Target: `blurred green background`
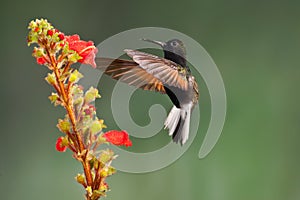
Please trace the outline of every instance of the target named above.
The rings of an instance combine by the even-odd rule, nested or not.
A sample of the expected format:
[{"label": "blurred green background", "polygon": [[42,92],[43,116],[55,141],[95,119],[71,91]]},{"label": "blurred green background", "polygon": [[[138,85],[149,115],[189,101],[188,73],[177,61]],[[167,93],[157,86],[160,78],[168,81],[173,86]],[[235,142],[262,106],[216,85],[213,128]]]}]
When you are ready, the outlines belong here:
[{"label": "blurred green background", "polygon": [[[1,110],[0,169],[0,199],[12,200],[19,199],[26,200],[83,199],[83,190],[72,178],[81,170],[81,166],[71,157],[70,152],[58,153],[55,149],[56,138],[60,135],[56,127],[57,118],[63,116],[63,110],[52,106],[47,98],[51,90],[43,79],[47,71],[44,67],[38,66],[31,56],[32,48],[26,47],[27,23],[34,18],[43,17],[67,34],[77,33],[83,38],[93,40],[96,45],[108,37],[131,28],[150,26],[170,28],[185,33],[199,42],[210,54],[218,66],[223,77],[227,93],[228,103],[227,119],[221,138],[209,156],[202,160],[197,157],[199,148],[203,139],[209,116],[209,100],[205,84],[200,81],[201,95],[200,107],[203,112],[201,116],[201,129],[191,147],[178,161],[166,168],[152,173],[142,174],[129,174],[120,172],[110,178],[109,183],[112,190],[108,194],[107,199],[151,200],[155,199],[190,200],[198,199],[209,200],[300,200],[300,134],[299,83],[300,73],[299,64],[300,42],[300,1],[278,1],[234,0],[222,1],[218,0],[192,1],[103,1],[99,0],[79,1],[48,1],[29,0],[20,2],[2,1],[0,9],[1,45],[1,91],[0,106]],[[143,142],[148,148],[155,149],[169,140],[165,132],[158,137]],[[104,107],[109,104],[110,86],[100,87],[103,98],[98,103]],[[108,109],[102,111],[100,106],[99,115],[105,119],[110,128],[117,128],[113,122]],[[138,94],[132,101],[138,107],[142,107],[141,98]],[[136,117],[141,123],[147,124],[148,117]],[[144,116],[133,107],[133,114]],[[104,83],[113,83],[108,79],[104,79]],[[164,97],[165,102],[170,106],[168,99]]]}]

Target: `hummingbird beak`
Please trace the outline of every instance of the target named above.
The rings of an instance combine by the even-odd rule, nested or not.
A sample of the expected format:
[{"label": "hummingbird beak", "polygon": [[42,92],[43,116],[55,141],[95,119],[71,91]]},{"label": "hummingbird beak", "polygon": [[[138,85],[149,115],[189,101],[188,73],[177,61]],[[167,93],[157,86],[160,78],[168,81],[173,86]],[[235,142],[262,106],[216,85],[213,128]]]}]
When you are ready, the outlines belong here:
[{"label": "hummingbird beak", "polygon": [[167,44],[165,42],[161,42],[159,41],[153,40],[142,38],[141,40],[153,43],[158,45],[162,47],[162,48]]}]

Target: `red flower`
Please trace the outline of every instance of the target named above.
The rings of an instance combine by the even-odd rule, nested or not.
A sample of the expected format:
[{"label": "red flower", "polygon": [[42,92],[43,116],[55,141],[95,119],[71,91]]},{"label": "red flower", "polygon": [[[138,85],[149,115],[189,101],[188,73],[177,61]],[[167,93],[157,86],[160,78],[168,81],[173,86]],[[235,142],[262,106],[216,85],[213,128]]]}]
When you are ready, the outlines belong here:
[{"label": "red flower", "polygon": [[62,143],[63,141],[63,137],[59,137],[56,142],[56,150],[60,152],[65,152],[67,148],[65,145],[64,147]]},{"label": "red flower", "polygon": [[47,35],[52,36],[53,34],[53,30],[48,30],[47,33]]},{"label": "red flower", "polygon": [[80,40],[80,37],[78,35],[74,35],[70,36],[65,36],[66,41],[69,43],[69,48],[75,51],[83,58],[79,60],[78,61],[84,64],[88,64],[94,67],[95,69],[96,65],[95,60],[95,55],[98,51],[93,42],[91,41],[85,42],[87,41]]},{"label": "red flower", "polygon": [[65,37],[63,33],[60,33],[58,36],[60,40],[64,40]]},{"label": "red flower", "polygon": [[130,141],[128,133],[126,131],[122,131],[112,130],[103,134],[103,136],[106,140],[112,144],[120,146],[123,145],[127,147],[130,146],[132,146],[132,142]]},{"label": "red flower", "polygon": [[41,65],[45,64],[47,62],[44,57],[39,57],[37,58],[36,59],[37,63]]}]

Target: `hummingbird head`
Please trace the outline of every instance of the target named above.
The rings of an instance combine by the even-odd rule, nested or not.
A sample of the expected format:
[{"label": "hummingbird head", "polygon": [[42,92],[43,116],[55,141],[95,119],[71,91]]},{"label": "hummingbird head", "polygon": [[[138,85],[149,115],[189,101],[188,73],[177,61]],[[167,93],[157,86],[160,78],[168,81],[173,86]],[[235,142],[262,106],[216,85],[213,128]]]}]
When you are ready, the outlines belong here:
[{"label": "hummingbird head", "polygon": [[163,47],[163,50],[166,51],[171,52],[175,54],[184,58],[186,58],[186,49],[183,42],[177,39],[174,39],[167,41]]},{"label": "hummingbird head", "polygon": [[172,39],[166,42],[162,42],[154,40],[144,39],[141,40],[147,41],[152,43],[157,44],[163,48],[165,58],[174,62],[184,67],[185,65],[186,67],[186,49],[183,42],[181,40],[177,39]]}]

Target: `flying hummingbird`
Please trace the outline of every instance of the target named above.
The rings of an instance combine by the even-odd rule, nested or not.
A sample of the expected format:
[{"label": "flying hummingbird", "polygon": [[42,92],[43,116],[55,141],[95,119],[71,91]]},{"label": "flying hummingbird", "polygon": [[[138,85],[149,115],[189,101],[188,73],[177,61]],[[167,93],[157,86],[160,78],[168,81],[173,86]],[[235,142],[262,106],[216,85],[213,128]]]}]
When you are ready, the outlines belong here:
[{"label": "flying hummingbird", "polygon": [[186,57],[186,49],[182,41],[175,39],[164,42],[146,39],[142,39],[142,40],[154,43],[162,47],[164,54],[164,59],[155,55],[150,54],[135,50],[126,49],[124,50],[132,60],[115,59],[107,58],[96,58],[97,68],[103,70],[105,74],[111,76],[112,78],[137,87],[146,90],[159,92],[168,95],[174,105],[164,123],[165,129],[169,129],[169,135],[172,136],[174,142],[179,143],[182,145],[188,140],[190,123],[191,113],[199,98],[198,85],[187,64]]}]

